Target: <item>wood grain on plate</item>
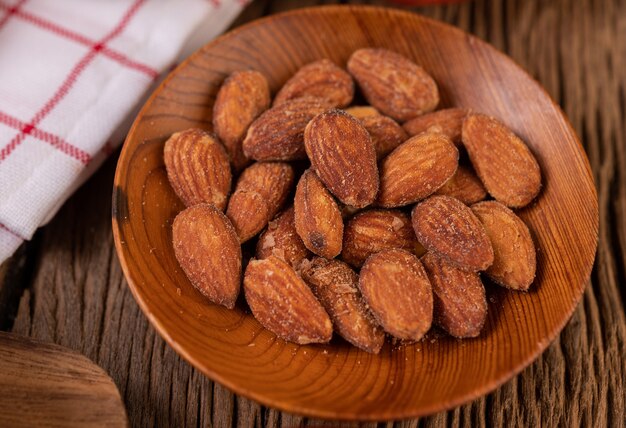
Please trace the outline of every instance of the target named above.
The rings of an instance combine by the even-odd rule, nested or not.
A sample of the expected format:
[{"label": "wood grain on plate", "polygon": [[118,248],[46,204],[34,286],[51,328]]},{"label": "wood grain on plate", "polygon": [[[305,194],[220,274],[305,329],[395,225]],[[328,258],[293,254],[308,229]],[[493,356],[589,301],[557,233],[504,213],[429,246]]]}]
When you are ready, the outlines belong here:
[{"label": "wood grain on plate", "polygon": [[[623,102],[626,85],[626,74],[617,72],[626,66],[626,50],[616,41],[626,38],[626,3],[622,0],[475,0],[464,4],[423,8],[414,10],[457,25],[487,40],[510,55],[540,81],[567,114],[586,149],[599,192],[600,236],[597,260],[583,298],[559,336],[535,362],[498,389],[467,404],[427,417],[386,424],[377,423],[345,424],[301,417],[267,407],[235,394],[211,380],[187,363],[157,334],[133,299],[115,255],[111,231],[109,194],[118,155],[114,155],[64,205],[52,221],[0,269],[0,328],[70,347],[88,356],[110,373],[125,401],[132,426],[194,426],[281,428],[300,426],[358,426],[366,428],[384,428],[518,426],[610,426],[626,419],[626,402],[622,394],[626,385],[626,322],[624,316],[624,267],[626,243],[626,113]],[[266,14],[329,1],[313,0],[256,0],[249,5],[234,26]]]},{"label": "wood grain on plate", "polygon": [[45,343],[15,335],[0,332],[0,390],[2,394],[0,401],[0,426],[60,426],[64,427],[109,426],[121,427],[128,425],[125,409],[119,392],[112,380],[101,368],[84,356],[74,351],[57,345]]},{"label": "wood grain on plate", "polygon": [[[122,265],[136,299],[153,324],[176,351],[215,381],[262,403],[301,414],[332,418],[372,420],[405,418],[447,409],[490,391],[525,367],[545,349],[571,316],[589,277],[597,243],[598,219],[597,198],[587,159],[568,121],[542,88],[508,58],[480,40],[444,24],[409,13],[379,8],[327,7],[278,15],[240,28],[212,42],[179,66],[151,97],[138,116],[120,156],[113,195],[113,231]],[[163,142],[173,132],[192,126],[210,129],[211,104],[222,80],[232,71],[253,68],[265,73],[273,93],[302,65],[324,57],[343,65],[354,50],[368,46],[383,46],[409,56],[429,71],[439,84],[444,105],[470,108],[500,118],[527,142],[541,164],[545,186],[536,202],[518,213],[532,228],[540,256],[540,268],[530,293],[491,292],[487,325],[479,339],[461,342],[444,337],[405,346],[385,346],[378,356],[367,355],[337,340],[326,346],[297,346],[274,338],[240,305],[234,312],[208,303],[190,284],[172,256],[170,224],[181,207],[166,180],[162,157]]]}]

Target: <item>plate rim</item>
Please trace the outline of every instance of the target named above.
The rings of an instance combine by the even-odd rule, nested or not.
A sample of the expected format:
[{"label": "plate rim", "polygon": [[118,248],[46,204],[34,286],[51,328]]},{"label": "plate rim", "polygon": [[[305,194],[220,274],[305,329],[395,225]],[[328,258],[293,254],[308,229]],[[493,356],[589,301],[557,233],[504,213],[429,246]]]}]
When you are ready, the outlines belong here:
[{"label": "plate rim", "polygon": [[[472,401],[490,393],[516,376],[538,358],[555,340],[569,321],[577,308],[588,285],[597,255],[599,232],[599,212],[597,187],[588,156],[580,140],[567,115],[541,84],[523,67],[512,58],[490,43],[453,25],[411,11],[381,6],[367,5],[350,5],[334,4],[299,8],[259,18],[230,30],[202,46],[186,58],[174,69],[170,71],[145,101],[136,115],[124,141],[116,166],[112,194],[112,229],[116,252],[125,278],[134,298],[154,329],[178,355],[211,380],[219,383],[234,393],[266,406],[285,412],[310,417],[341,421],[391,421],[422,417],[449,410]],[[504,61],[509,63],[523,73],[550,102],[561,117],[576,143],[593,190],[594,201],[592,217],[595,240],[592,257],[582,276],[583,282],[570,309],[551,333],[542,340],[534,351],[513,368],[494,380],[484,383],[469,393],[428,406],[423,406],[417,411],[393,412],[371,412],[363,415],[352,412],[341,413],[322,409],[311,406],[307,407],[291,402],[286,407],[284,402],[246,388],[204,365],[169,335],[160,320],[155,317],[146,302],[138,291],[129,268],[121,238],[123,234],[118,219],[120,215],[120,201],[123,196],[119,185],[126,165],[134,153],[130,151],[130,143],[143,116],[163,89],[177,73],[205,51],[229,38],[249,29],[264,25],[268,22],[286,17],[320,11],[330,13],[351,13],[355,11],[401,15],[426,22],[430,25],[438,26],[468,38],[471,42],[488,47]],[[130,252],[127,257],[132,258]]]}]

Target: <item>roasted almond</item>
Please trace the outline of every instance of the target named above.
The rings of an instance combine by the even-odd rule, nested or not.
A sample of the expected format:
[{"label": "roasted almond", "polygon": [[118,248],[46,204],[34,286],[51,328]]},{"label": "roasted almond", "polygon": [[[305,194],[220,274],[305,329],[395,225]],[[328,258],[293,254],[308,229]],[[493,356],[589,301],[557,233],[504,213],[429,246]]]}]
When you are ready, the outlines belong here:
[{"label": "roasted almond", "polygon": [[322,182],[310,168],[301,177],[297,186],[294,201],[294,217],[296,231],[308,249],[316,254],[329,259],[336,257],[342,251],[343,223],[341,212],[337,204]]},{"label": "roasted almond", "polygon": [[462,131],[462,139],[474,168],[490,195],[507,206],[515,208],[522,207],[531,202],[539,193],[541,186],[541,175],[540,168],[534,156],[525,143],[508,128],[496,119],[482,114],[471,114],[464,121]]},{"label": "roasted almond", "polygon": [[267,201],[270,211],[271,218],[280,210],[285,203],[293,187],[295,176],[294,168],[290,164],[283,162],[257,162],[245,169],[241,174],[237,182],[236,190],[249,190],[256,191],[262,195]]},{"label": "roasted almond", "polygon": [[344,229],[343,249],[341,255],[342,259],[356,268],[360,268],[369,256],[385,249],[399,248],[421,255],[424,251],[416,238],[408,215],[398,210],[388,210],[376,209],[360,212],[348,221]]},{"label": "roasted almond", "polygon": [[242,190],[238,190],[231,195],[226,213],[227,216],[233,225],[236,231],[241,243],[243,243],[255,236],[266,226],[271,218],[267,201],[261,194],[255,191]]},{"label": "roasted almond", "polygon": [[379,185],[379,181],[375,149],[369,133],[357,119],[343,111],[334,109],[318,115],[306,127],[304,136],[306,152],[316,173],[328,189],[332,193],[343,203],[357,208],[361,208],[370,204],[375,200]]},{"label": "roasted almond", "polygon": [[294,171],[291,165],[281,162],[257,162],[245,169],[239,177],[235,191],[230,198],[226,214],[233,224],[242,243],[259,233],[283,206],[292,188],[294,180]]},{"label": "roasted almond", "polygon": [[282,339],[300,344],[317,343],[324,343],[330,341],[332,334],[332,324],[328,315],[305,282],[301,279],[289,264],[274,255],[262,260],[251,260],[247,267],[244,278],[244,291],[247,303],[256,319],[266,328]]},{"label": "roasted almond", "polygon": [[371,115],[360,119],[361,123],[369,133],[375,148],[377,159],[381,159],[392,151],[406,140],[408,139],[408,136],[402,127],[392,119],[386,116],[380,115]]},{"label": "roasted almond", "polygon": [[285,261],[296,269],[304,259],[310,256],[310,253],[297,233],[295,228],[294,215],[294,207],[289,207],[268,224],[267,229],[261,234],[257,243],[256,252],[256,258],[263,259],[273,255]]},{"label": "roasted almond", "polygon": [[218,91],[213,108],[213,121],[214,131],[225,147],[231,159],[234,168],[237,172],[242,169],[249,163],[249,159],[243,154],[242,142],[251,123],[263,112],[269,108],[270,102],[270,93],[268,83],[264,75],[257,71],[249,70],[245,71],[236,71],[229,75]]},{"label": "roasted almond", "polygon": [[439,189],[457,171],[459,153],[457,149],[448,138],[440,134],[425,133],[411,138],[399,146],[380,163],[380,192],[378,196],[378,204],[384,207],[396,207],[412,204],[430,195]]},{"label": "roasted almond", "polygon": [[353,106],[345,109],[345,111],[349,114],[353,116],[358,119],[362,119],[366,117],[380,115],[377,109],[371,106]]},{"label": "roasted almond", "polygon": [[487,306],[485,290],[479,276],[476,272],[470,272],[459,269],[437,255],[429,252],[421,259],[432,285],[434,304],[434,323],[453,336],[459,338],[475,337],[479,335],[485,322],[487,314]]},{"label": "roasted almond", "polygon": [[173,223],[172,229],[174,253],[181,267],[194,287],[214,303],[222,305],[232,309],[239,293],[241,278],[242,255],[240,244],[234,229],[230,222],[221,211],[212,205],[203,203],[187,208],[178,214]]},{"label": "roasted almond", "polygon": [[225,208],[230,190],[232,177],[228,157],[224,148],[213,136],[202,130],[194,128],[175,133],[167,140],[164,146],[164,160],[170,184],[175,192],[187,207],[201,203],[208,203],[212,204],[221,210]]},{"label": "roasted almond", "polygon": [[331,61],[327,59],[323,59],[308,64],[299,69],[283,86],[274,99],[274,106],[292,99],[310,96],[326,100],[331,107],[343,107],[348,105],[352,100],[354,93],[354,83],[350,75]]},{"label": "roasted almond", "polygon": [[365,300],[374,316],[386,332],[400,339],[413,340],[419,340],[431,327],[433,311],[433,299],[431,285],[422,264],[416,256],[404,250],[392,249],[379,252],[369,257],[361,269],[359,279],[359,287]]},{"label": "roasted almond", "polygon": [[512,211],[499,202],[493,201],[485,201],[472,206],[472,210],[482,223],[492,244],[494,252],[494,262],[486,271],[487,275],[500,285],[511,289],[524,291],[528,289],[534,280],[536,271],[536,250],[529,230],[525,223]]},{"label": "roasted almond", "polygon": [[441,133],[448,137],[455,144],[460,145],[463,120],[469,114],[469,110],[461,108],[449,108],[418,116],[404,123],[403,128],[408,134],[412,136],[427,132],[436,132]]},{"label": "roasted almond", "polygon": [[427,250],[432,251],[444,258],[455,266],[465,270],[476,271],[487,269],[494,262],[494,253],[491,243],[483,226],[471,209],[455,198],[447,196],[432,196],[414,207],[412,213],[412,224],[418,240]]},{"label": "roasted almond", "polygon": [[402,122],[435,109],[439,102],[439,94],[437,86],[432,77],[421,67],[402,55],[388,50],[377,48],[364,48],[354,52],[350,58],[347,65],[348,70],[357,82],[364,96],[370,104],[384,114]]},{"label": "roasted almond", "polygon": [[309,263],[304,263],[301,270],[301,274],[330,316],[336,331],[345,339],[352,344],[370,353],[379,353],[384,341],[384,333],[374,320],[362,298],[361,294],[358,288],[358,275],[346,264],[337,260],[332,260],[316,257]]},{"label": "roasted almond", "polygon": [[278,160],[289,160],[304,159],[306,155],[303,142],[305,127],[313,117],[329,108],[325,101],[315,98],[296,98],[273,107],[261,114],[250,126],[243,142],[243,151],[246,156],[259,161]]},{"label": "roasted almond", "polygon": [[471,168],[461,165],[460,164],[455,174],[435,193],[439,195],[445,195],[454,197],[467,205],[470,205],[483,200],[487,197],[487,193],[482,183]]}]

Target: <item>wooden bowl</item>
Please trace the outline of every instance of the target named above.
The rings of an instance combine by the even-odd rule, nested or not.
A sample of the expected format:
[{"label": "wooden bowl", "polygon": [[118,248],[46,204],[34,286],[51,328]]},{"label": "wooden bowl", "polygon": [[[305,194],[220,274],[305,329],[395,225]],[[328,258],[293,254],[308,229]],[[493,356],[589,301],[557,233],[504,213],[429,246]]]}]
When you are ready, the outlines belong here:
[{"label": "wooden bowl", "polygon": [[[382,420],[416,417],[457,406],[495,389],[531,363],[550,343],[567,322],[580,299],[591,271],[597,244],[598,222],[597,196],[587,158],[569,122],[540,85],[510,59],[486,43],[451,26],[407,12],[371,7],[330,6],[299,10],[263,19],[239,28],[206,45],[177,68],[151,96],[136,119],[119,158],[113,194],[113,229],[117,251],[133,294],[152,324],[176,351],[207,376],[242,395],[272,407],[308,416],[339,419]],[[261,326],[240,302],[234,311],[210,303],[193,288],[176,262],[171,243],[171,223],[183,206],[168,184],[162,156],[163,144],[171,133],[190,127],[211,128],[212,104],[222,80],[234,70],[257,69],[266,75],[274,92],[302,65],[324,57],[344,66],[352,51],[367,46],[384,47],[402,53],[423,66],[438,81],[444,106],[463,106],[500,118],[530,145],[542,168],[544,187],[536,202],[519,213],[533,231],[538,251],[538,275],[528,294],[492,287],[488,288],[489,316],[480,338],[461,341],[443,336],[404,346],[386,344],[379,355],[369,355],[336,338],[328,345],[299,346],[282,341]]]}]

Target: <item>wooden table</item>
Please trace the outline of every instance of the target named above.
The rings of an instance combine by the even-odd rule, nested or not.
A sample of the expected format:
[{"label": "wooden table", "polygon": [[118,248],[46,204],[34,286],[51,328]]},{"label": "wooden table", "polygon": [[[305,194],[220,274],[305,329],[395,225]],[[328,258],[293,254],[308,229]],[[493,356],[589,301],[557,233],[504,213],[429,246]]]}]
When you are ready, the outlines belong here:
[{"label": "wooden table", "polygon": [[[624,307],[626,299],[626,126],[626,0],[476,0],[459,5],[423,7],[416,11],[456,25],[487,40],[510,55],[543,85],[569,116],[588,153],[599,192],[600,235],[597,259],[587,290],[571,321],[547,351],[521,374],[491,394],[459,408],[427,418],[395,423],[396,427],[501,425],[528,426],[548,425],[623,426],[626,416],[626,325]],[[117,155],[113,157],[67,202],[54,219],[0,268],[0,329],[71,347],[95,361],[113,377],[125,401],[132,426],[251,426],[338,425],[330,422],[311,420],[269,409],[237,396],[203,376],[180,358],[156,333],[133,300],[116,257],[111,232],[111,189]],[[236,26],[260,16],[300,6],[333,2],[308,0],[304,1],[254,1],[234,25]]]}]

